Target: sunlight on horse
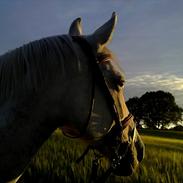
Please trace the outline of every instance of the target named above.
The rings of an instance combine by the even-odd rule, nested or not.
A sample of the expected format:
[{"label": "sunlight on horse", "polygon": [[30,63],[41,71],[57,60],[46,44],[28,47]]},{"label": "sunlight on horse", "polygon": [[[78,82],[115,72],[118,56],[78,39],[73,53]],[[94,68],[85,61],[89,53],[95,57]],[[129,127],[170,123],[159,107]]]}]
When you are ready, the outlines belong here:
[{"label": "sunlight on horse", "polygon": [[90,35],[83,36],[81,22],[81,18],[76,19],[71,25],[68,35],[63,35],[50,37],[31,42],[7,53],[0,57],[0,162],[0,183],[9,182],[16,182],[40,147],[50,136],[56,128],[60,127],[65,135],[79,138],[87,143],[91,149],[94,149],[107,158],[110,164],[108,172],[113,173],[116,175],[125,176],[132,174],[144,156],[144,146],[136,129],[133,117],[129,112],[126,106],[123,94],[124,80],[124,75],[114,58],[112,53],[106,46],[112,38],[113,31],[118,17],[113,13],[112,17],[102,26]]}]

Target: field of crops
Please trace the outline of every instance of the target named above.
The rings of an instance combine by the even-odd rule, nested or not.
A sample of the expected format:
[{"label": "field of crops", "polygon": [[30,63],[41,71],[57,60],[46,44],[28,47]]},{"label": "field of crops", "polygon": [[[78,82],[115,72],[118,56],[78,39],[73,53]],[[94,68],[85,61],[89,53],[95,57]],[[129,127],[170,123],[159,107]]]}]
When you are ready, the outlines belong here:
[{"label": "field of crops", "polygon": [[[88,154],[84,161],[79,164],[75,163],[76,159],[80,156],[84,149],[80,142],[73,140],[68,139],[62,136],[61,132],[58,129],[47,142],[43,146],[35,157],[20,181],[22,183],[42,183],[47,182],[54,183],[52,182],[72,183],[76,182],[81,183],[87,183],[90,176],[91,164],[93,153]],[[134,175],[130,177],[121,178],[116,176],[111,175],[107,182],[110,183],[138,183],[183,183],[183,132],[155,131],[149,131],[145,130],[147,131],[142,131],[142,137],[145,143],[146,147],[146,155],[140,167]]]}]

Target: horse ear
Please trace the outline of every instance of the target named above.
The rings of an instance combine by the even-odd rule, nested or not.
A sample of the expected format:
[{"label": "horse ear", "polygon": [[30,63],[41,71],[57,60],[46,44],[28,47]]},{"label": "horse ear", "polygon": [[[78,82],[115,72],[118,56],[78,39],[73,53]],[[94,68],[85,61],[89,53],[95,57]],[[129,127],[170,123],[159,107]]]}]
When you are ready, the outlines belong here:
[{"label": "horse ear", "polygon": [[117,20],[117,16],[115,12],[113,12],[112,17],[104,24],[99,28],[91,35],[87,36],[86,38],[89,42],[95,49],[96,50],[97,48],[97,52],[100,52],[104,46],[108,44],[112,38],[112,37]]},{"label": "horse ear", "polygon": [[80,17],[76,19],[72,22],[72,23],[69,30],[69,35],[72,36],[81,36],[82,34],[81,17],[80,19]]}]

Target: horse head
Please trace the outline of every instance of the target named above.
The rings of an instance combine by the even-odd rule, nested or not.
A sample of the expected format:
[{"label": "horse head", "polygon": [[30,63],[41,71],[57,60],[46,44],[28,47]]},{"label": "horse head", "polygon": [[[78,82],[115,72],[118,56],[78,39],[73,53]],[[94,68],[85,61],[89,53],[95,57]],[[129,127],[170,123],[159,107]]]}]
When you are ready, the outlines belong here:
[{"label": "horse head", "polygon": [[[92,34],[90,35],[83,35],[82,30],[81,22],[81,18],[77,18],[71,25],[69,33],[72,37],[77,38],[76,40],[80,45],[85,52],[90,49],[89,53],[90,61],[97,65],[94,69],[95,69],[95,73],[100,72],[101,74],[97,79],[104,83],[103,87],[103,91],[110,108],[113,120],[112,121],[110,127],[107,132],[101,138],[97,140],[92,143],[92,148],[97,150],[103,155],[107,158],[110,163],[112,171],[115,175],[119,175],[126,176],[131,175],[142,160],[144,156],[144,145],[136,128],[135,122],[133,116],[129,112],[127,107],[125,103],[124,94],[124,88],[125,78],[124,73],[121,69],[111,51],[106,47],[109,43],[111,41],[115,26],[117,21],[117,17],[115,13],[113,13],[111,19],[109,20]],[[89,126],[91,126],[89,121]]]}]

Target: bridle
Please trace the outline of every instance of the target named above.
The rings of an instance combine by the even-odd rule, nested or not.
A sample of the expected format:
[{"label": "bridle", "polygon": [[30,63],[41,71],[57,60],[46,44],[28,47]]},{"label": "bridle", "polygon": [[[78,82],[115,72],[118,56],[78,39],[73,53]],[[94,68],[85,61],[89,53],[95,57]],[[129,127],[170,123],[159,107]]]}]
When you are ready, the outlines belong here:
[{"label": "bridle", "polygon": [[[131,113],[126,117],[122,120],[121,121],[121,116],[119,115],[117,107],[115,105],[113,97],[109,90],[108,86],[106,82],[102,72],[100,69],[99,65],[100,63],[91,50],[92,50],[91,46],[90,45],[85,38],[84,38],[80,36],[72,36],[72,41],[77,43],[86,54],[90,60],[90,62],[94,72],[93,79],[93,83],[92,94],[91,105],[92,103],[85,128],[80,134],[79,136],[72,136],[65,133],[63,134],[65,135],[72,138],[81,138],[84,134],[86,131],[88,124],[90,120],[93,108],[94,102],[93,103],[94,97],[94,87],[95,83],[94,82],[97,74],[97,78],[100,78],[104,84],[105,90],[108,97],[108,99],[110,103],[113,107],[114,119],[116,123],[104,137],[104,139],[110,137],[116,138],[116,137],[120,136],[122,130],[123,130],[128,126],[130,125],[131,120],[133,120],[133,116]],[[100,159],[103,156],[99,153],[96,153],[95,150],[97,150],[98,146],[100,146],[100,143],[96,145],[95,144],[89,145],[79,159],[78,157],[77,163],[79,163],[85,156],[88,152],[89,150],[93,150],[95,155],[95,157],[92,164],[92,170],[90,182],[105,182],[108,177],[113,171],[119,167],[120,163],[120,162],[126,155],[128,151],[130,144],[135,141],[136,133],[136,127],[134,126],[133,132],[129,138],[129,139],[133,139],[128,144],[123,154],[119,154],[120,142],[117,146],[115,153],[115,157],[112,158],[111,166],[109,168],[102,176],[98,177],[97,173]],[[105,64],[106,60],[103,60],[102,64]]]}]

